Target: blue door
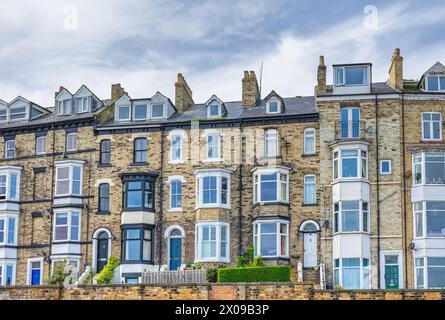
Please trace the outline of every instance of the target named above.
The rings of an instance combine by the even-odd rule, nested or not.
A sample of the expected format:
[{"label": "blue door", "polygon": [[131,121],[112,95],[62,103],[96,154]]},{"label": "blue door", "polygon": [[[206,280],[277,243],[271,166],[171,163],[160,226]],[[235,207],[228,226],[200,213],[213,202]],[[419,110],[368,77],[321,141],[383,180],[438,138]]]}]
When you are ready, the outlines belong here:
[{"label": "blue door", "polygon": [[33,269],[31,273],[31,285],[40,285],[40,269]]},{"label": "blue door", "polygon": [[181,265],[181,238],[170,238],[170,262],[169,269],[172,270],[177,270]]}]

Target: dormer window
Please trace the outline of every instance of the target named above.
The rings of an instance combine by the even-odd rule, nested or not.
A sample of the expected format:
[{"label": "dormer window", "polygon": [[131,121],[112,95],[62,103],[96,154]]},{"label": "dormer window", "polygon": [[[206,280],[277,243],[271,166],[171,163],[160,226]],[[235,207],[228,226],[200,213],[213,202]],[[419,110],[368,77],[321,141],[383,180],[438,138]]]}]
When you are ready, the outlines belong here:
[{"label": "dormer window", "polygon": [[88,97],[77,98],[77,112],[79,113],[83,113],[88,111],[89,104],[88,101],[89,101]]},{"label": "dormer window", "polygon": [[339,66],[334,68],[335,70],[335,86],[349,86],[368,85],[369,81],[368,80],[368,66]]},{"label": "dormer window", "polygon": [[58,115],[69,115],[71,112],[71,99],[67,99],[59,101],[58,102]]},{"label": "dormer window", "polygon": [[219,104],[210,104],[208,108],[208,117],[219,117],[221,116],[221,112],[220,109],[221,109]]},{"label": "dormer window", "polygon": [[278,101],[272,101],[268,102],[268,113],[278,113],[279,111],[278,107],[279,103]]},{"label": "dormer window", "polygon": [[151,117],[154,118],[163,118],[164,116],[164,104],[153,104],[152,107],[152,113]]},{"label": "dormer window", "polygon": [[129,121],[130,119],[130,106],[119,106],[118,109],[118,121]]},{"label": "dormer window", "polygon": [[427,79],[427,91],[437,92],[440,91],[445,91],[445,76],[428,76]]},{"label": "dormer window", "polygon": [[22,120],[26,118],[26,107],[19,107],[17,108],[11,108],[10,111],[10,117],[11,121],[20,120]]},{"label": "dormer window", "polygon": [[147,105],[145,104],[137,104],[135,105],[134,106],[134,120],[146,120],[147,118],[148,113],[147,110]]},{"label": "dormer window", "polygon": [[1,110],[0,108],[0,122],[5,122],[7,119],[7,112],[6,108],[2,108]]}]

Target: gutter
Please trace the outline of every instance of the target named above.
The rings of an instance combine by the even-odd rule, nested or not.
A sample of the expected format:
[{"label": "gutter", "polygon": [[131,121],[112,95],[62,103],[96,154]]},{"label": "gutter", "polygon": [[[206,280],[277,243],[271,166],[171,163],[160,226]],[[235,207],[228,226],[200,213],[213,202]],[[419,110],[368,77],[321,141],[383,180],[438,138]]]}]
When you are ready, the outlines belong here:
[{"label": "gutter", "polygon": [[375,123],[376,131],[375,129],[376,141],[376,192],[377,214],[377,269],[378,289],[382,288],[381,287],[381,283],[380,278],[381,274],[380,261],[380,203],[380,191],[379,193],[380,182],[379,175],[380,177],[379,158],[379,140],[378,117],[378,104],[377,95],[375,95]]}]

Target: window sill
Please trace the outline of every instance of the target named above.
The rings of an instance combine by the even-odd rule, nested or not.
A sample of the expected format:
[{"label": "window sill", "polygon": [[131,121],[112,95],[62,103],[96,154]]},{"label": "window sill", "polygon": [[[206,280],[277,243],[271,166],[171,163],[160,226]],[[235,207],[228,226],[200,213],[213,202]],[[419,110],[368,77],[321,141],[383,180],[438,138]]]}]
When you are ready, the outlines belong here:
[{"label": "window sill", "polygon": [[202,259],[197,259],[193,262],[196,263],[230,263],[230,259],[224,258],[200,258]]},{"label": "window sill", "polygon": [[148,162],[140,162],[136,163],[131,163],[130,166],[144,166],[148,165]]},{"label": "window sill", "polygon": [[419,143],[434,144],[440,144],[442,143],[442,139],[423,139],[419,141]]},{"label": "window sill", "polygon": [[120,263],[123,264],[141,264],[152,265],[154,264],[153,261],[138,260],[134,260],[128,261],[124,260]]},{"label": "window sill", "polygon": [[110,164],[98,164],[99,169],[100,168],[104,168],[111,167],[113,166]]},{"label": "window sill", "polygon": [[124,213],[125,212],[146,212],[155,213],[155,209],[141,208],[122,208],[122,212]]},{"label": "window sill", "polygon": [[177,208],[173,209],[168,209],[167,212],[170,213],[182,213],[183,211],[183,209],[181,208]]},{"label": "window sill", "polygon": [[334,231],[333,236],[340,235],[355,235],[353,234],[362,235],[366,235],[370,236],[370,232],[366,231],[347,231],[343,232],[335,232]]},{"label": "window sill", "polygon": [[183,160],[172,160],[167,163],[171,164],[185,164],[185,161]]},{"label": "window sill", "polygon": [[260,256],[264,259],[262,260],[288,260],[290,259],[289,256]]},{"label": "window sill", "polygon": [[302,203],[302,205],[300,206],[305,207],[314,207],[319,206],[319,203]]},{"label": "window sill", "polygon": [[96,214],[99,215],[109,215],[112,213],[109,211],[97,211]]},{"label": "window sill", "polygon": [[312,153],[308,154],[302,154],[302,157],[314,157],[318,156],[318,153]]},{"label": "window sill", "polygon": [[285,202],[258,202],[253,204],[253,208],[257,207],[258,206],[274,206],[272,205],[279,206],[285,206],[289,207],[290,205],[289,203]]},{"label": "window sill", "polygon": [[220,205],[216,204],[208,205],[202,205],[202,204],[200,205],[195,207],[195,210],[202,209],[212,209],[216,208],[225,209],[231,209],[231,207],[229,206]]},{"label": "window sill", "polygon": [[369,179],[365,178],[338,178],[334,180],[333,179],[332,185],[339,183],[346,182],[357,182],[370,183]]},{"label": "window sill", "polygon": [[202,161],[203,163],[218,162],[224,162],[224,159],[220,158],[213,158],[209,159],[203,159]]}]

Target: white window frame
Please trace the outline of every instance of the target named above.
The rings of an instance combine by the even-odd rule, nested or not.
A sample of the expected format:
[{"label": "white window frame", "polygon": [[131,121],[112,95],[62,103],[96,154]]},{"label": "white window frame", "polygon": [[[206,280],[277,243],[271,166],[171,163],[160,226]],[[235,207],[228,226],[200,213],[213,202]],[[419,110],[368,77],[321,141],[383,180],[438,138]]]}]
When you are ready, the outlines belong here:
[{"label": "white window frame", "polygon": [[[218,118],[222,116],[222,108],[221,104],[212,102],[214,103],[210,103],[207,107],[207,117],[210,118]],[[217,107],[218,111],[216,115],[212,115],[211,112],[212,107]]]},{"label": "white window frame", "polygon": [[[16,156],[16,143],[14,139],[10,139],[5,141],[5,159],[14,159]],[[8,153],[11,152],[14,154],[11,156],[9,156]],[[10,146],[13,145],[13,147]]]},{"label": "white window frame", "polygon": [[[426,171],[426,158],[427,154],[442,153],[445,157],[445,152],[421,152],[423,153],[418,153],[413,155],[412,158],[412,162],[413,166],[412,170],[413,174],[413,179],[412,183],[414,187],[423,185],[427,185],[438,186],[445,185],[445,181],[442,183],[429,183],[427,182]],[[416,166],[420,166],[421,180],[418,184],[416,181]]]},{"label": "white window frame", "polygon": [[[304,182],[303,187],[303,203],[306,204],[317,204],[317,184],[316,175],[312,174],[308,174],[310,175],[305,175],[303,179]],[[314,196],[313,201],[307,202],[306,199],[306,194],[307,192],[306,187],[309,185],[313,185],[314,187]],[[308,177],[309,178],[313,178],[313,182],[307,182]]]},{"label": "white window frame", "polygon": [[28,258],[27,261],[27,285],[31,285],[32,275],[32,267],[32,263],[35,262],[39,262],[40,264],[40,269],[39,267],[40,273],[40,281],[39,285],[42,285],[43,283],[44,262],[44,258],[42,257],[37,257],[35,258]]},{"label": "white window frame", "polygon": [[[360,259],[360,266],[359,264],[360,272],[360,288],[344,288],[350,290],[366,289],[370,289],[372,281],[371,276],[372,278],[371,269],[371,259],[366,257],[340,257],[342,258],[337,258],[333,259],[333,265],[332,272],[334,283],[335,285],[335,271],[338,270],[338,284],[342,287],[344,287],[343,282],[343,259]],[[365,276],[364,278],[365,271],[364,273],[365,269],[366,268],[368,272],[368,282],[367,284],[363,283],[365,282]],[[339,267],[335,267],[335,260],[339,259]],[[368,266],[364,267],[364,259],[368,259]]]},{"label": "white window frame", "polygon": [[11,284],[8,285],[12,286],[15,285],[16,281],[16,263],[15,261],[7,260],[0,260],[0,286],[6,286],[7,274],[7,266],[12,266],[12,279]]},{"label": "white window frame", "polygon": [[78,103],[76,112],[79,113],[84,113],[88,112],[89,102],[89,97],[79,97],[81,98],[76,98],[78,99]]},{"label": "white window frame", "polygon": [[[441,87],[441,83],[440,79],[443,78],[445,79],[445,76],[441,75],[430,75],[426,77],[426,88],[428,89],[424,91],[431,92],[445,92],[445,87],[443,88]],[[438,90],[430,90],[429,86],[430,78],[431,78],[433,77],[437,78],[438,84],[437,83]]]},{"label": "white window frame", "polygon": [[4,117],[6,118],[3,120],[0,119],[0,123],[4,123],[8,122],[9,118],[9,109],[5,106],[4,108],[3,105],[0,106],[0,111],[4,111],[5,113]]},{"label": "white window frame", "polygon": [[52,257],[51,262],[51,274],[53,273],[55,264],[60,262],[61,263],[66,262],[66,264],[73,265],[74,262],[75,264],[75,265],[77,273],[79,273],[80,267],[80,257],[76,256],[66,255],[60,255],[62,256]]},{"label": "white window frame", "polygon": [[[254,204],[273,203],[289,203],[289,168],[281,167],[275,168],[257,168],[253,170],[253,188],[254,192],[253,201]],[[261,198],[261,176],[266,175],[270,175],[272,174],[276,174],[277,180],[276,200],[267,201],[263,201]],[[282,196],[282,186],[281,175],[284,175],[286,178],[285,185],[286,183],[286,196],[284,199]]]},{"label": "white window frame", "polygon": [[[340,148],[333,151],[333,181],[348,180],[363,180],[367,181],[369,176],[369,160],[368,151],[362,148],[358,147],[346,148]],[[343,163],[342,151],[357,151],[356,162],[357,160],[357,176],[353,177],[343,177]],[[365,152],[366,156],[364,159],[366,159],[365,177],[362,177],[362,162],[363,158],[362,156],[362,152]],[[335,171],[335,161],[337,161],[337,177],[335,177],[336,172]],[[334,153],[338,153],[338,157],[336,158]],[[345,158],[353,158],[351,156]]]},{"label": "white window frame", "polygon": [[[428,235],[427,214],[427,204],[428,202],[432,203],[437,202],[445,202],[445,198],[443,201],[419,201],[413,202],[413,231],[414,239],[444,239],[445,237],[445,232],[443,235],[431,236],[433,235]],[[415,217],[420,214],[421,218],[421,224],[422,235],[419,236],[417,230],[418,225],[418,221]],[[441,211],[445,211],[445,210],[439,210]]]},{"label": "white window frame", "polygon": [[[8,115],[9,113],[9,121],[13,122],[17,122],[25,120],[29,119],[28,118],[28,107],[26,106],[16,106],[12,108],[10,108]],[[25,110],[22,112],[14,114],[17,115],[22,115],[22,117],[17,119],[12,119],[12,111],[16,109],[20,109],[22,108]]]},{"label": "white window frame", "polygon": [[[169,185],[169,212],[182,211],[183,201],[183,191],[182,193],[184,179],[182,178],[184,177],[169,177],[168,181]],[[177,195],[176,196],[180,195],[181,199],[181,206],[177,207],[173,207],[173,200],[172,202],[173,195]],[[180,194],[176,193],[173,193],[172,189],[172,185],[174,182],[178,182],[182,185],[181,186]]]},{"label": "white window frame", "polygon": [[[196,179],[196,208],[222,208],[231,209],[231,175],[232,171],[225,169],[204,169],[195,171]],[[216,192],[217,194],[216,203],[204,203],[204,195],[203,182],[205,177],[215,177],[217,185],[216,186]],[[227,178],[227,203],[225,204],[221,203],[222,185],[222,178]]]},{"label": "white window frame", "polygon": [[[265,129],[264,132],[264,156],[267,158],[271,158],[278,157],[280,153],[280,148],[279,143],[280,139],[279,138],[279,134],[277,129]],[[275,147],[274,150],[269,150],[269,142],[275,143]]]},{"label": "white window frame", "polygon": [[[392,173],[392,161],[390,160],[380,160],[379,170],[381,175],[391,175]],[[384,163],[387,162],[388,164],[388,172],[384,172],[382,168],[383,167],[383,163]]]},{"label": "white window frame", "polygon": [[[72,99],[70,98],[66,99],[65,99],[57,101],[57,115],[70,115],[72,110]],[[68,113],[65,113],[64,105],[64,101],[68,101]]]},{"label": "white window frame", "polygon": [[[316,154],[316,132],[315,128],[308,128],[304,129],[304,154],[307,155],[311,155]],[[312,150],[308,150],[308,144],[307,139],[310,139],[308,138],[313,138],[313,148]]]},{"label": "white window frame", "polygon": [[[443,256],[428,256],[414,257],[414,261],[413,265],[414,269],[414,285],[416,289],[443,289],[442,287],[440,288],[430,288],[428,282],[428,258],[441,258],[445,259],[445,255],[441,255]],[[417,269],[421,269],[423,273],[423,279],[424,283],[422,288],[419,288],[419,284],[417,282]],[[416,264],[416,260],[419,259],[423,260],[423,266],[419,266],[419,268]]]},{"label": "white window frame", "polygon": [[[219,132],[210,131],[205,134],[206,144],[206,156],[204,160],[206,162],[218,161],[218,162],[222,160],[221,155],[221,133]],[[209,154],[210,148],[214,148],[217,152],[217,156],[209,157]],[[216,145],[211,146],[209,143],[209,137],[213,137],[215,142],[213,143]]]},{"label": "white window frame", "polygon": [[[117,115],[117,121],[119,122],[130,121],[131,119],[131,117],[132,109],[130,105],[118,105],[117,108],[117,112],[116,117]],[[119,112],[121,108],[128,108],[128,118],[120,118],[120,112]]]},{"label": "white window frame", "polygon": [[[366,65],[353,65],[355,66],[349,65],[351,66],[336,66],[335,65],[333,75],[334,73],[334,86],[339,87],[343,86],[344,87],[368,86],[370,81],[369,79],[370,75],[370,67]],[[358,84],[347,84],[346,77],[346,69],[350,69],[353,68],[361,68],[366,69],[366,83]],[[342,82],[337,82],[337,72],[338,70],[342,70]]]},{"label": "white window frame", "polygon": [[[183,137],[180,135],[174,135],[171,137],[170,148],[170,162],[173,163],[179,163],[183,162]],[[175,150],[179,150],[179,157],[177,158],[175,158]],[[177,147],[176,145],[175,147],[175,139],[177,139],[179,138]]]},{"label": "white window frame", "polygon": [[[77,150],[78,138],[77,132],[66,133],[66,151],[75,151]],[[69,145],[71,144],[74,144],[74,146]]]},{"label": "white window frame", "polygon": [[[1,231],[3,234],[3,240],[0,239],[0,245],[9,246],[13,246],[17,245],[18,237],[18,216],[14,214],[0,214],[0,218],[3,222],[3,228]],[[9,238],[11,234],[10,226],[9,222],[10,220],[14,220],[14,228],[12,231],[13,242],[9,242]]]},{"label": "white window frame", "polygon": [[[36,154],[41,155],[41,154],[45,154],[47,149],[47,137],[46,135],[44,136],[40,136],[36,137]],[[44,142],[42,143],[41,141],[43,140]],[[40,149],[42,150],[39,150]]]},{"label": "white window frame", "polygon": [[[442,114],[439,112],[422,112],[421,115],[422,138],[422,141],[441,141],[442,139]],[[424,124],[425,122],[429,122],[430,132],[430,138],[425,138]],[[434,138],[434,123],[438,123],[439,125],[440,132],[439,133],[439,138]],[[440,119],[438,120],[432,120],[432,116],[435,114],[436,115],[438,114]],[[431,118],[431,120],[424,120],[424,115],[427,115],[425,114],[429,114]]]},{"label": "white window frame", "polygon": [[[276,98],[272,98],[268,100],[266,104],[266,113],[269,114],[277,114],[281,113],[282,108],[280,100]],[[270,102],[277,103],[277,111],[270,111]]]},{"label": "white window frame", "polygon": [[[151,119],[161,119],[165,118],[166,114],[166,104],[164,103],[152,103],[151,106],[151,114],[150,112]],[[162,116],[155,117],[154,114],[154,107],[157,106],[162,106],[162,111],[163,109]]]},{"label": "white window frame", "polygon": [[[53,235],[53,243],[68,242],[79,242],[81,241],[82,217],[82,211],[80,210],[75,210],[68,209],[64,210],[58,210],[54,212],[53,231],[52,229]],[[57,215],[59,215],[60,214],[66,214],[67,216],[67,224],[66,224],[68,230],[67,233],[67,239],[56,239],[56,227],[57,227],[56,223]],[[72,236],[72,214],[74,213],[78,214],[78,228],[77,239],[72,239],[71,234]]]},{"label": "white window frame", "polygon": [[[205,221],[207,222],[200,222],[196,223],[195,228],[195,262],[217,262],[230,263],[230,224],[225,222]],[[203,257],[202,255],[203,227],[216,227],[216,253],[215,257]],[[226,242],[225,247],[226,253],[226,257],[221,256],[221,227],[226,227]]]},{"label": "white window frame", "polygon": [[[5,185],[5,199],[0,200],[1,201],[19,201],[20,197],[20,184],[21,172],[22,168],[21,167],[13,166],[2,166],[4,167],[0,167],[0,176],[6,176]],[[12,175],[16,175],[15,197],[11,197],[12,188],[11,183],[12,179],[11,178]]]},{"label": "white window frame", "polygon": [[[290,221],[283,219],[258,219],[253,222],[254,248],[254,256],[260,256],[266,258],[289,258],[289,227]],[[275,224],[276,228],[275,234],[276,236],[276,245],[277,255],[271,255],[265,256],[261,255],[261,236],[265,233],[262,233],[261,228],[262,224]],[[285,252],[281,252],[281,239],[284,235],[286,238]],[[281,228],[280,228],[283,223],[286,227],[286,233],[284,234],[281,233]]]},{"label": "white window frame", "polygon": [[[133,103],[132,108],[133,118],[131,118],[135,121],[143,121],[149,119],[150,115],[150,111],[149,104],[147,103],[135,103],[137,102]],[[145,106],[145,110],[146,114],[145,113],[145,118],[136,118],[136,106],[140,107]]]},{"label": "white window frame", "polygon": [[[56,169],[55,178],[55,196],[69,196],[73,195],[76,196],[82,196],[83,194],[83,162],[69,160],[67,161],[62,161],[58,163],[56,163],[56,166],[55,171]],[[68,180],[69,182],[69,189],[68,193],[59,193],[58,187],[57,187],[59,179],[58,178],[58,171],[62,168],[68,168],[69,174],[69,175],[68,179],[62,179],[64,180]],[[76,167],[80,168],[80,193],[78,194],[73,193],[73,183],[74,185],[73,176],[74,167]]]},{"label": "white window frame", "polygon": [[[333,207],[332,228],[333,234],[351,234],[362,233],[369,234],[371,229],[370,222],[370,202],[361,200],[341,200],[333,203]],[[358,208],[359,222],[359,229],[355,231],[343,231],[343,210],[342,203],[344,202],[358,202],[359,206]],[[367,203],[367,231],[364,230],[364,225],[363,212],[364,214],[363,205],[364,203]],[[335,230],[335,224],[336,214],[337,216],[337,222],[338,230]],[[335,208],[336,205],[338,205],[338,212]]]}]

